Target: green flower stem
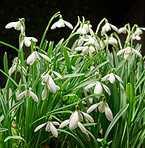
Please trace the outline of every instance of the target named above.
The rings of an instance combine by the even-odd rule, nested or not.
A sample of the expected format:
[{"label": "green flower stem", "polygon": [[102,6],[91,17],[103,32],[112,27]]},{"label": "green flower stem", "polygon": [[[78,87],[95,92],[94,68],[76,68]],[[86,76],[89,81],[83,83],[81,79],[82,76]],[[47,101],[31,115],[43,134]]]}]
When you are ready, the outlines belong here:
[{"label": "green flower stem", "polygon": [[54,19],[60,15],[60,12],[58,12],[54,14],[48,23],[48,24],[45,30],[43,35],[39,46],[41,50],[44,40],[45,40],[45,37],[48,31],[50,25],[53,20]]}]

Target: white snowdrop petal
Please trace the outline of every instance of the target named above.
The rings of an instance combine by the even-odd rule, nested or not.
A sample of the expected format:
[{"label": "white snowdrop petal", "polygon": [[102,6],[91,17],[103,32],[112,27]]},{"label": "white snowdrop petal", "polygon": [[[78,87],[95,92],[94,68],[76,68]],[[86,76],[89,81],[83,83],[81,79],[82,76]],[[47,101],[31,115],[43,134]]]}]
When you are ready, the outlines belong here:
[{"label": "white snowdrop petal", "polygon": [[46,123],[44,123],[35,128],[34,132],[36,132],[40,129],[46,125]]},{"label": "white snowdrop petal", "polygon": [[63,79],[63,78],[58,72],[54,71],[53,72],[54,74],[61,79]]},{"label": "white snowdrop petal", "polygon": [[106,118],[110,121],[114,120],[113,119],[113,115],[111,110],[108,106],[107,104],[105,107],[105,112]]},{"label": "white snowdrop petal", "polygon": [[64,121],[60,124],[59,128],[62,128],[68,125],[69,123],[69,119]]},{"label": "white snowdrop petal", "polygon": [[53,136],[57,138],[58,136],[58,134],[57,130],[54,125],[50,122],[50,130]]},{"label": "white snowdrop petal", "polygon": [[101,82],[97,82],[95,87],[94,92],[96,94],[102,94],[103,89],[102,88]]},{"label": "white snowdrop petal", "polygon": [[93,83],[88,85],[85,87],[85,90],[87,90],[95,85],[97,83]]},{"label": "white snowdrop petal", "polygon": [[72,131],[77,125],[79,120],[78,113],[77,111],[76,111],[70,120],[69,127]]},{"label": "white snowdrop petal", "polygon": [[69,27],[70,29],[74,29],[73,28],[72,24],[66,21],[64,21],[65,25]]},{"label": "white snowdrop petal", "polygon": [[121,49],[121,50],[117,52],[117,56],[121,55],[121,53],[122,55],[124,51],[125,53],[126,47],[125,49]]},{"label": "white snowdrop petal", "polygon": [[17,100],[19,100],[25,96],[26,90],[22,92],[18,95]]},{"label": "white snowdrop petal", "polygon": [[76,47],[75,50],[77,51],[81,51],[85,48],[83,47]]},{"label": "white snowdrop petal", "polygon": [[30,90],[30,95],[36,103],[37,101],[38,103],[38,98],[36,94],[31,91]]},{"label": "white snowdrop petal", "polygon": [[51,59],[47,56],[41,53],[37,53],[44,58],[46,60],[50,62],[51,62]]},{"label": "white snowdrop petal", "polygon": [[47,96],[47,89],[45,85],[43,92],[42,90],[42,100],[45,100]]},{"label": "white snowdrop petal", "polygon": [[32,65],[36,59],[36,55],[34,51],[32,54],[28,56],[27,60],[27,64],[30,65]]},{"label": "white snowdrop petal", "polygon": [[127,28],[125,27],[121,27],[118,32],[119,34],[123,33],[126,34],[127,30]]},{"label": "white snowdrop petal", "polygon": [[30,41],[31,40],[34,42],[38,42],[38,40],[36,38],[32,37],[28,37]]},{"label": "white snowdrop petal", "polygon": [[56,24],[56,25],[58,28],[63,27],[65,27],[64,22],[64,20],[63,19],[59,19]]},{"label": "white snowdrop petal", "polygon": [[24,37],[24,43],[26,47],[30,47],[31,43],[30,39],[28,38],[30,37]]},{"label": "white snowdrop petal", "polygon": [[119,82],[123,83],[122,79],[117,75],[114,76],[118,79]]},{"label": "white snowdrop petal", "polygon": [[129,59],[130,55],[131,54],[124,53],[124,59],[127,60]]},{"label": "white snowdrop petal", "polygon": [[55,22],[51,27],[51,29],[56,29],[57,25],[57,22]]},{"label": "white snowdrop petal", "polygon": [[52,91],[52,92],[56,93],[57,89],[56,90],[56,86],[52,78],[51,77],[50,75],[49,78],[49,86]]},{"label": "white snowdrop petal", "polygon": [[110,90],[106,85],[102,84],[106,92],[110,95],[111,95],[111,91]]},{"label": "white snowdrop petal", "polygon": [[111,24],[110,23],[111,28],[118,33],[118,28],[115,26]]},{"label": "white snowdrop petal", "polygon": [[86,129],[83,125],[83,123],[82,125],[79,121],[78,124],[78,125],[82,132],[85,133],[86,133]]},{"label": "white snowdrop petal", "polygon": [[10,76],[16,69],[16,66],[18,65],[12,65],[12,66],[9,70],[8,72]]},{"label": "white snowdrop petal", "polygon": [[108,74],[102,78],[101,77],[101,81],[106,81],[109,77],[111,75]]},{"label": "white snowdrop petal", "polygon": [[9,29],[15,26],[16,22],[12,22],[8,23],[5,27],[7,29]]},{"label": "white snowdrop petal", "polygon": [[99,103],[95,103],[97,104],[93,104],[92,107],[91,105],[87,111],[87,113],[89,113],[93,111],[94,109],[98,107]]},{"label": "white snowdrop petal", "polygon": [[84,117],[90,121],[90,122],[94,122],[93,118],[88,114],[83,112],[81,112],[84,116]]},{"label": "white snowdrop petal", "polygon": [[134,49],[131,50],[136,54],[141,58],[142,58],[142,56],[139,51],[138,51]]},{"label": "white snowdrop petal", "polygon": [[115,81],[115,77],[113,73],[110,73],[109,80],[111,84],[112,82],[112,85]]},{"label": "white snowdrop petal", "polygon": [[55,121],[53,121],[52,124],[55,125],[60,125],[59,122]]}]

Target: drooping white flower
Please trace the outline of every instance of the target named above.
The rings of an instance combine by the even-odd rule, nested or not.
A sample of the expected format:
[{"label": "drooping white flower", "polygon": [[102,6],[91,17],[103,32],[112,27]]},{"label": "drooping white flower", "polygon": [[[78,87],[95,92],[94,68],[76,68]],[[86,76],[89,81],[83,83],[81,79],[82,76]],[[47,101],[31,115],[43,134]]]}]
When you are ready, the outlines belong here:
[{"label": "drooping white flower", "polygon": [[[47,86],[49,90],[50,90],[54,93],[56,93],[57,90],[60,90],[60,87],[55,84],[52,78],[49,73],[48,71],[48,73],[44,74],[46,73],[42,74],[41,78],[42,76],[42,83],[40,84]],[[48,89],[44,88],[42,96],[47,96],[45,95],[43,94],[46,93],[47,90]],[[56,71],[55,74],[57,73],[57,75],[61,78],[61,77],[60,73],[59,76],[58,74]],[[44,99],[47,97],[42,97],[44,101]]]},{"label": "drooping white flower", "polygon": [[31,53],[32,54],[28,56],[27,60],[27,64],[32,65],[37,59],[40,60],[40,55],[42,57],[49,62],[51,62],[51,59],[47,56],[43,54],[36,51],[35,51]]},{"label": "drooping white flower", "polygon": [[65,25],[69,27],[71,29],[73,29],[73,27],[70,23],[66,21],[61,18],[51,26],[51,30],[52,29],[58,28],[65,27]]},{"label": "drooping white flower", "polygon": [[19,94],[17,98],[19,100],[23,98],[24,96],[29,98],[32,97],[35,102],[38,102],[38,98],[36,94],[31,91],[31,88],[30,88],[28,89],[27,89]]},{"label": "drooping white flower", "polygon": [[42,124],[35,128],[34,132],[36,132],[46,125],[45,131],[49,131],[47,132],[51,131],[52,135],[57,138],[58,136],[58,132],[55,126],[53,125],[59,125],[59,123],[55,121],[51,122],[49,121],[47,122]]},{"label": "drooping white flower", "polygon": [[78,51],[82,51],[84,53],[88,54],[89,52],[89,56],[92,57],[93,56],[93,52],[95,52],[95,50],[94,46],[89,45],[87,46],[76,47],[75,50]]},{"label": "drooping white flower", "polygon": [[98,107],[100,112],[104,113],[105,111],[106,118],[110,121],[114,120],[113,119],[113,115],[111,110],[106,102],[102,101],[101,102],[94,104],[87,110],[87,113],[90,113],[91,112]]},{"label": "drooping white flower", "polygon": [[126,48],[120,50],[117,54],[117,56],[118,56],[124,53],[124,59],[126,60],[130,59],[129,58],[132,54],[133,53],[134,53],[140,57],[141,59],[142,57],[142,56],[139,51],[136,50],[130,47],[126,47]]},{"label": "drooping white flower", "polygon": [[90,88],[94,86],[95,86],[94,93],[94,94],[98,94],[98,95],[103,93],[103,88],[104,88],[106,92],[110,95],[111,95],[111,91],[110,90],[106,85],[101,82],[97,81],[96,83],[93,83],[86,86],[85,89],[86,91]]},{"label": "drooping white flower", "polygon": [[127,31],[128,31],[126,27],[121,27],[118,31],[119,34],[124,33],[125,35]]},{"label": "drooping white flower", "polygon": [[69,128],[72,130],[74,130],[77,126],[78,125],[82,132],[85,133],[86,133],[86,130],[84,126],[80,122],[83,118],[83,116],[91,122],[94,122],[93,118],[88,114],[83,112],[79,110],[76,110],[70,117],[70,119],[64,121],[60,124],[59,128],[62,128],[68,125],[69,123]]},{"label": "drooping white flower", "polygon": [[117,75],[113,74],[115,73],[111,73],[109,74],[108,74],[101,79],[103,81],[109,80],[111,84],[112,82],[112,85],[115,81],[115,78],[117,78],[120,83],[123,83],[122,79]]},{"label": "drooping white flower", "polygon": [[39,42],[38,41],[36,38],[32,37],[26,37],[26,35],[20,43],[19,48],[20,52],[24,45],[27,47],[30,47],[31,45],[31,41],[35,42]]},{"label": "drooping white flower", "polygon": [[21,30],[22,34],[23,32],[23,26],[20,21],[14,21],[16,22],[11,22],[6,25],[5,28],[8,29],[13,28],[17,30]]},{"label": "drooping white flower", "polygon": [[[132,39],[135,40],[141,40],[141,39],[140,35],[144,33],[143,32],[144,30],[145,32],[145,28],[141,27],[138,27],[138,29],[137,27],[135,31],[132,35]],[[143,31],[142,31],[142,30],[143,30]]]},{"label": "drooping white flower", "polygon": [[113,46],[117,45],[117,39],[113,37],[109,37],[108,39],[104,40],[104,46],[108,45],[107,44],[107,43],[113,45]]},{"label": "drooping white flower", "polygon": [[92,36],[94,33],[92,29],[92,25],[90,24],[88,24],[84,23],[86,24],[81,24],[80,28],[78,28],[77,33],[86,34],[90,33]]},{"label": "drooping white flower", "polygon": [[[13,59],[15,60],[14,61],[12,67],[10,68],[8,72],[10,76],[17,68],[17,71],[21,71],[22,69],[22,72],[25,76],[27,72],[26,70],[22,65],[21,67],[21,62],[19,58],[19,61],[17,57]],[[17,64],[17,62],[18,62],[18,63]]]},{"label": "drooping white flower", "polygon": [[109,23],[106,23],[102,28],[101,32],[101,36],[102,36],[107,32],[111,30],[111,27],[114,31],[118,32],[118,28],[115,26]]}]

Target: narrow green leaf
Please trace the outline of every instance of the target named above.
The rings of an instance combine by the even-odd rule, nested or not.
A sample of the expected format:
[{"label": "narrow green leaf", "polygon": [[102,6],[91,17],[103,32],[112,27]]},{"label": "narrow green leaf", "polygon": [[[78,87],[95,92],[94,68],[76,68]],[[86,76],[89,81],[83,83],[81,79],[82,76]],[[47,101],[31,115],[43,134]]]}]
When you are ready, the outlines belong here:
[{"label": "narrow green leaf", "polygon": [[129,105],[130,104],[128,104],[124,106],[116,115],[108,127],[105,134],[104,139],[108,139],[107,138],[110,132],[116,123],[119,119],[125,112],[127,109]]},{"label": "narrow green leaf", "polygon": [[71,73],[71,64],[70,59],[67,52],[67,48],[65,47],[63,47],[63,51],[66,65],[68,72],[69,73]]},{"label": "narrow green leaf", "polygon": [[51,57],[52,49],[53,49],[54,41],[52,43],[50,40],[49,47],[47,52],[47,56],[50,57]]},{"label": "narrow green leaf", "polygon": [[0,133],[4,132],[8,130],[7,128],[0,128]]},{"label": "narrow green leaf", "polygon": [[27,142],[24,140],[26,139],[24,139],[20,136],[9,136],[3,141],[5,142],[11,139],[23,140],[25,144],[27,147],[28,148]]},{"label": "narrow green leaf", "polygon": [[22,104],[24,103],[24,100],[21,100],[18,102],[10,108],[8,114],[9,114],[16,109]]},{"label": "narrow green leaf", "polygon": [[3,60],[4,65],[4,69],[5,73],[9,74],[8,73],[8,63],[7,52],[5,52]]}]

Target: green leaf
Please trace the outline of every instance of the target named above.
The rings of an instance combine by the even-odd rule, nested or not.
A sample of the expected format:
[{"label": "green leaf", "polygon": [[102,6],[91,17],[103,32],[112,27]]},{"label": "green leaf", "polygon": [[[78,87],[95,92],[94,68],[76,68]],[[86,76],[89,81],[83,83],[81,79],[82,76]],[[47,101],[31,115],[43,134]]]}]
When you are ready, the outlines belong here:
[{"label": "green leaf", "polygon": [[63,132],[70,135],[76,139],[80,144],[82,147],[82,148],[86,148],[85,147],[83,143],[78,136],[75,135],[67,131],[61,129],[57,129],[58,131]]},{"label": "green leaf", "polygon": [[25,144],[27,147],[28,148],[27,142],[24,140],[26,139],[24,139],[20,136],[9,136],[3,141],[5,142],[11,139],[23,140]]},{"label": "green leaf", "polygon": [[9,47],[14,49],[18,52],[20,51],[15,47],[7,43],[0,41],[0,44],[2,44]]},{"label": "green leaf", "polygon": [[68,72],[69,73],[71,73],[71,64],[70,59],[67,52],[67,48],[65,47],[63,47],[63,51],[66,65]]},{"label": "green leaf", "polygon": [[24,103],[24,100],[21,100],[18,102],[10,108],[8,114],[9,114],[16,109],[22,104]]},{"label": "green leaf", "polygon": [[125,112],[127,109],[129,105],[130,104],[128,104],[124,106],[116,115],[108,127],[105,134],[104,139],[108,139],[107,138],[110,132],[116,123],[119,119]]},{"label": "green leaf", "polygon": [[8,73],[8,63],[7,52],[5,52],[3,60],[4,65],[4,69],[5,73],[9,74]]},{"label": "green leaf", "polygon": [[64,78],[68,78],[77,77],[85,75],[84,73],[74,73],[72,74],[64,75],[63,79]]},{"label": "green leaf", "polygon": [[47,52],[47,56],[50,57],[51,57],[52,49],[53,49],[54,41],[52,43],[50,40],[49,47]]},{"label": "green leaf", "polygon": [[8,130],[7,128],[0,128],[0,133],[4,132]]}]

